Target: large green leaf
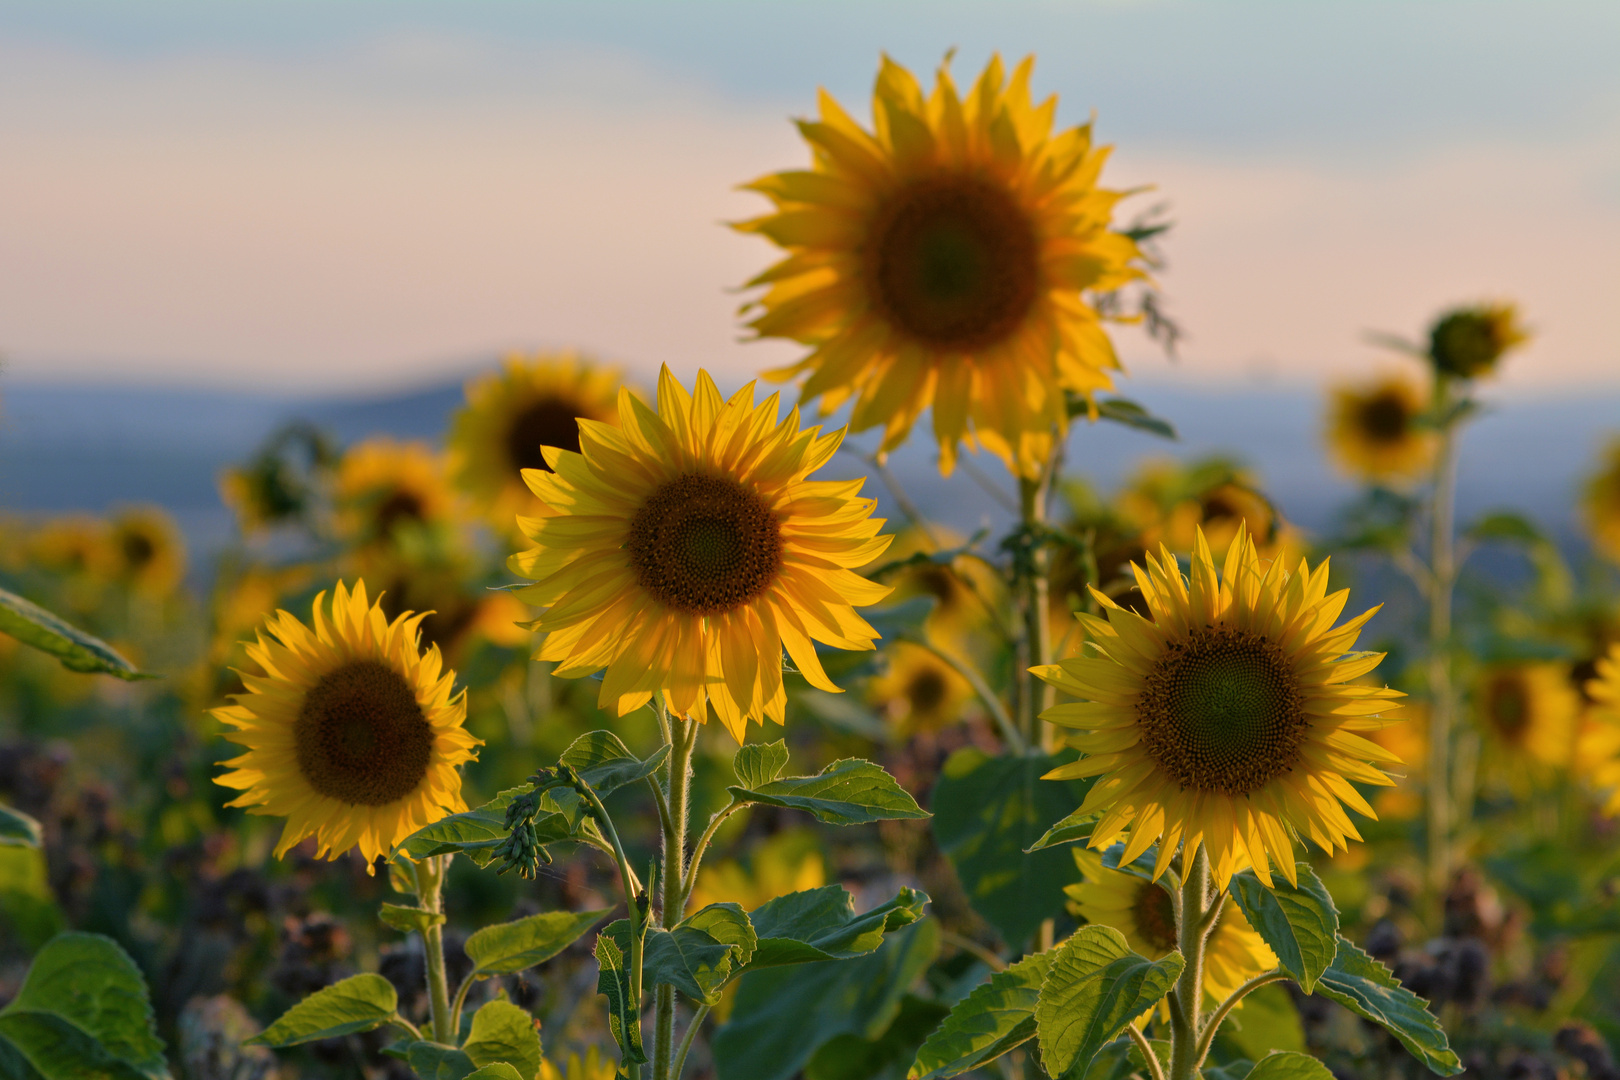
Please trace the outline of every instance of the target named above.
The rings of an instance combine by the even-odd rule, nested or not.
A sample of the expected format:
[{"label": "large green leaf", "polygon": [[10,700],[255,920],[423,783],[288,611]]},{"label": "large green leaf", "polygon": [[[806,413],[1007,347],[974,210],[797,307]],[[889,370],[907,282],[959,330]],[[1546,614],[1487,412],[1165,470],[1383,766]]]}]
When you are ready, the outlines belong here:
[{"label": "large green leaf", "polygon": [[462,1048],[475,1065],[483,1066],[504,1062],[514,1066],[523,1077],[533,1077],[539,1072],[541,1061],[541,1046],[534,1018],[525,1010],[506,1000],[496,999],[487,1002],[474,1014],[467,1039]]},{"label": "large green leaf", "polygon": [[598,935],[594,952],[599,964],[598,992],[608,998],[610,1030],[620,1048],[623,1059],[628,1062],[644,1063],[648,1060],[644,1050],[640,1020],[640,1000],[633,1000],[631,978],[628,969],[628,949],[620,946],[615,939],[616,929],[622,926],[624,935],[628,937],[628,923],[622,920],[611,925]]},{"label": "large green leaf", "polygon": [[423,933],[430,927],[443,924],[447,917],[441,912],[433,912],[417,907],[384,903],[379,908],[379,919],[387,925],[402,932],[412,932]]},{"label": "large green leaf", "polygon": [[247,1041],[247,1045],[263,1045],[280,1048],[323,1039],[372,1030],[388,1022],[397,1010],[397,995],[391,983],[380,975],[367,973],[356,975],[321,989],[293,1006],[263,1032]]},{"label": "large green leaf", "polygon": [[495,1062],[481,1067],[468,1075],[464,1080],[532,1080],[532,1078],[526,1077],[519,1073],[517,1069],[505,1062]]},{"label": "large green leaf", "polygon": [[1457,1056],[1450,1048],[1446,1034],[1424,1000],[1400,985],[1386,966],[1372,958],[1348,940],[1340,936],[1335,959],[1318,981],[1314,993],[1339,1003],[1358,1015],[1385,1028],[1416,1058],[1424,1063],[1430,1070],[1443,1076],[1454,1075],[1464,1070]]},{"label": "large green leaf", "polygon": [[[530,792],[528,786],[504,790],[492,800],[472,810],[448,816],[414,833],[400,843],[398,850],[413,860],[444,854],[462,853],[482,868],[494,858],[496,848],[507,838],[507,809],[516,798]],[[568,789],[557,789],[541,796],[534,823],[538,841],[542,844],[587,838],[591,824],[582,812],[578,794]]]},{"label": "large green leaf", "polygon": [[601,909],[587,912],[546,912],[511,922],[487,926],[468,936],[464,948],[477,974],[490,975],[514,973],[539,964],[555,956],[580,937],[613,909]]},{"label": "large green leaf", "polygon": [[462,1080],[474,1071],[476,1065],[468,1055],[460,1049],[435,1042],[419,1040],[411,1043],[407,1049],[407,1060],[411,1068],[421,1080]]},{"label": "large green leaf", "polygon": [[0,846],[19,846],[37,848],[43,843],[40,824],[30,816],[6,806],[0,804]]},{"label": "large green leaf", "polygon": [[739,969],[751,960],[757,948],[758,936],[748,914],[737,904],[728,902],[709,905],[686,918],[680,925],[699,929],[706,932],[717,941],[734,946],[738,952],[733,965]]},{"label": "large green leaf", "polygon": [[907,1067],[914,1057],[920,1045],[948,1013],[944,1005],[908,993],[902,997],[898,1013],[881,1036],[870,1038],[848,1032],[835,1036],[816,1050],[804,1069],[805,1080],[905,1080]]},{"label": "large green leaf", "polygon": [[647,778],[656,772],[671,750],[666,743],[646,759],[638,759],[613,732],[596,729],[578,737],[560,756],[559,761],[571,767],[602,797],[620,788]]},{"label": "large green leaf", "polygon": [[908,1075],[913,1080],[944,1080],[985,1065],[1036,1036],[1035,1008],[1054,953],[1048,952],[1030,955],[1004,971],[998,972],[960,1001],[919,1050]]},{"label": "large green leaf", "polygon": [[1064,886],[1077,882],[1080,876],[1068,851],[1041,850],[1025,854],[1053,824],[1082,802],[1092,781],[1053,782],[1039,778],[1075,756],[1015,755],[992,757],[975,748],[960,749],[948,759],[934,787],[931,806],[935,839],[954,867],[973,908],[994,927],[1008,946],[1017,949],[1031,938],[1043,921],[1064,911]]},{"label": "large green leaf", "polygon": [[1290,885],[1281,875],[1273,872],[1274,886],[1267,887],[1250,869],[1234,875],[1228,890],[1252,926],[1277,956],[1280,965],[1308,994],[1312,991],[1318,978],[1332,962],[1337,950],[1339,915],[1331,896],[1307,862],[1296,862],[1298,886]]},{"label": "large green leaf", "polygon": [[711,1005],[719,1003],[721,989],[732,973],[738,950],[737,946],[718,940],[708,932],[695,926],[682,924],[671,930],[653,928],[648,931],[644,948],[644,986],[663,984],[672,986],[694,1000]]},{"label": "large green leaf", "polygon": [[0,630],[22,642],[57,658],[64,667],[77,672],[110,674],[127,681],[156,677],[142,673],[106,643],[72,626],[50,612],[11,592],[0,588]]},{"label": "large green leaf", "polygon": [[767,903],[749,914],[758,942],[748,967],[752,969],[847,958],[868,954],[880,947],[885,936],[919,920],[929,899],[926,893],[903,887],[894,899],[863,914],[856,916],[853,897],[839,884],[784,895]]},{"label": "large green leaf", "polygon": [[0,1014],[0,1042],[9,1052],[0,1052],[0,1068],[10,1058],[20,1057],[47,1080],[102,1076],[166,1080],[168,1073],[162,1042],[157,1035],[146,985],[136,965],[117,943],[100,935],[72,932],[57,935],[38,952],[16,996]]},{"label": "large green leaf", "polygon": [[1306,1053],[1294,1051],[1275,1051],[1261,1058],[1247,1074],[1247,1080],[1332,1080],[1334,1074],[1320,1061]]},{"label": "large green leaf", "polygon": [[860,759],[842,759],[829,765],[815,776],[779,779],[755,788],[733,787],[728,789],[737,802],[755,802],[804,811],[826,823],[848,825],[891,819],[912,819],[929,817],[890,774],[874,763]]},{"label": "large green leaf", "polygon": [[878,1039],[898,1014],[903,996],[938,954],[938,930],[934,920],[926,920],[892,935],[874,953],[854,959],[830,961],[796,967],[749,971],[740,982],[730,1020],[716,1032],[711,1043],[718,1080],[787,1080],[803,1069],[817,1049],[840,1035],[850,1033],[865,1039]]},{"label": "large green leaf", "polygon": [[1060,1076],[1074,1068],[1085,1070],[1101,1048],[1121,1033],[1126,1025],[1165,996],[1182,969],[1183,957],[1176,951],[1155,962],[1132,952],[1123,935],[1113,928],[1095,924],[1082,927],[1058,949],[1044,981],[1036,1009],[1037,1032],[1044,1065],[1049,1073]]}]

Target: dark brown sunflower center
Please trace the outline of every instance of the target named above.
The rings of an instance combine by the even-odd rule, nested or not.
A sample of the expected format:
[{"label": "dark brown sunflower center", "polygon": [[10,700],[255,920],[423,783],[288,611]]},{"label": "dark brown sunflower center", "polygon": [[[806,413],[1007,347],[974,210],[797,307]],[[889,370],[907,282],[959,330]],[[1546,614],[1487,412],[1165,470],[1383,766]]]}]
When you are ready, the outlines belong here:
[{"label": "dark brown sunflower center", "polygon": [[690,614],[705,616],[723,614],[761,595],[776,577],[783,561],[779,521],[758,494],[729,479],[702,475],[684,475],[663,485],[648,498],[632,520],[627,547],[640,584],[665,605]]},{"label": "dark brown sunflower center", "polygon": [[1173,904],[1170,895],[1156,883],[1141,881],[1136,884],[1136,893],[1132,907],[1132,914],[1138,932],[1147,942],[1158,950],[1167,951],[1175,949],[1178,944]]},{"label": "dark brown sunflower center", "polygon": [[551,471],[539,447],[550,446],[577,452],[581,449],[577,420],[583,414],[574,402],[556,398],[538,400],[514,418],[507,434],[507,454],[515,473],[527,468]]},{"label": "dark brown sunflower center", "polygon": [[373,659],[349,662],[322,677],[306,694],[294,729],[298,769],[316,792],[347,804],[377,806],[394,802],[414,792],[426,773],[432,757],[434,734],[410,686],[400,674]]},{"label": "dark brown sunflower center", "polygon": [[121,549],[126,565],[138,569],[150,563],[156,554],[156,549],[152,540],[146,535],[136,532],[126,532],[121,539]]},{"label": "dark brown sunflower center", "polygon": [[1359,411],[1359,426],[1368,438],[1375,442],[1386,443],[1396,443],[1408,434],[1410,418],[1405,401],[1396,393],[1380,393],[1363,402]]},{"label": "dark brown sunflower center", "polygon": [[424,509],[421,501],[415,494],[402,490],[396,489],[379,502],[375,511],[375,521],[377,532],[382,535],[388,535],[399,524],[411,522],[420,522],[424,520]]},{"label": "dark brown sunflower center", "polygon": [[1526,688],[1517,677],[1499,677],[1491,681],[1486,692],[1486,714],[1491,724],[1503,738],[1513,742],[1522,736],[1530,721],[1530,704]]},{"label": "dark brown sunflower center", "polygon": [[929,713],[943,705],[947,695],[948,687],[945,679],[940,671],[929,666],[918,671],[909,682],[906,689],[906,695],[914,714]]},{"label": "dark brown sunflower center", "polygon": [[1181,787],[1243,797],[1296,766],[1308,727],[1298,683],[1282,650],[1264,636],[1226,626],[1195,631],[1179,642],[1172,642],[1149,674],[1136,705],[1143,749]]},{"label": "dark brown sunflower center", "polygon": [[905,333],[932,346],[969,351],[989,347],[1006,338],[1022,324],[1039,291],[1038,239],[1031,220],[1001,185],[969,174],[920,179],[902,188],[878,211],[862,258],[872,298],[880,313]]}]

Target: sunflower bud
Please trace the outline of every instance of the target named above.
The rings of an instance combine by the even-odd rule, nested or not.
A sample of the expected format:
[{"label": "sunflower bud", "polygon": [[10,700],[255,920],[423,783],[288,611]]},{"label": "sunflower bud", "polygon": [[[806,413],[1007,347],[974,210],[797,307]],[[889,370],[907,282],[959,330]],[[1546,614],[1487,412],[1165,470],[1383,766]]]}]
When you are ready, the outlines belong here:
[{"label": "sunflower bud", "polygon": [[1510,303],[1455,309],[1440,317],[1430,329],[1429,355],[1438,373],[1470,379],[1490,374],[1503,354],[1528,339],[1528,334],[1518,322],[1516,309]]}]

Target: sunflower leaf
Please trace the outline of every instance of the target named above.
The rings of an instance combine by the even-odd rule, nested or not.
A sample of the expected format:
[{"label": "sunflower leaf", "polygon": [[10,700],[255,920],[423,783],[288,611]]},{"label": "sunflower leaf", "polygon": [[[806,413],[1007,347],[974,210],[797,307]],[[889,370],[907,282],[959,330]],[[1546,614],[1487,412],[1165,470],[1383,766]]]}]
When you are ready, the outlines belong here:
[{"label": "sunflower leaf", "polygon": [[758,942],[747,965],[751,969],[851,958],[868,954],[880,947],[885,936],[921,919],[930,897],[920,891],[904,888],[891,900],[863,914],[856,916],[853,897],[839,884],[791,893],[771,900],[748,914]]},{"label": "sunflower leaf", "polygon": [[1297,888],[1276,874],[1274,886],[1267,887],[1250,869],[1234,875],[1228,890],[1252,926],[1277,956],[1280,966],[1309,994],[1338,951],[1339,914],[1331,896],[1307,862],[1296,862]]},{"label": "sunflower leaf", "polygon": [[671,930],[656,927],[649,929],[644,948],[644,980],[653,985],[671,985],[693,1000],[712,1006],[719,1002],[721,989],[732,973],[740,950],[736,945],[721,941],[697,926],[682,924]]},{"label": "sunflower leaf", "polygon": [[846,825],[893,819],[916,819],[929,817],[891,775],[874,763],[861,759],[841,759],[830,764],[816,776],[783,778],[751,788],[733,786],[728,788],[735,803],[754,802],[805,811],[825,823]]},{"label": "sunflower leaf", "polygon": [[483,927],[468,937],[463,950],[473,962],[475,973],[490,975],[515,973],[544,962],[560,953],[609,913],[611,908],[583,912],[547,912],[510,922]]},{"label": "sunflower leaf", "polygon": [[718,941],[735,947],[738,951],[735,966],[739,969],[751,960],[758,946],[758,935],[748,915],[738,904],[726,902],[711,904],[684,919],[679,927],[693,927],[704,931]]},{"label": "sunflower leaf", "polygon": [[159,677],[143,673],[106,643],[72,626],[54,614],[11,592],[0,588],[0,631],[27,645],[56,657],[63,666],[75,672],[109,674],[127,681],[132,681]]},{"label": "sunflower leaf", "polygon": [[1435,1016],[1427,1008],[1427,1003],[1398,982],[1387,967],[1341,936],[1334,960],[1317,982],[1314,994],[1337,1002],[1363,1018],[1384,1027],[1416,1058],[1437,1074],[1450,1077],[1464,1070],[1458,1058],[1450,1048],[1446,1034]]},{"label": "sunflower leaf", "polygon": [[1094,811],[1086,812],[1076,809],[1051,827],[1033,844],[1024,851],[1031,853],[1055,846],[1089,840],[1101,816],[1100,812]]},{"label": "sunflower leaf", "polygon": [[[528,794],[530,787],[521,787],[504,790],[492,800],[472,810],[448,816],[414,833],[401,842],[396,850],[414,860],[444,854],[462,853],[480,867],[487,866],[508,834],[506,822],[507,809],[518,797]],[[578,795],[567,788],[543,793],[533,824],[538,841],[543,844],[588,838],[589,826],[581,811]]]},{"label": "sunflower leaf", "polygon": [[1247,1080],[1332,1080],[1334,1074],[1318,1059],[1308,1054],[1296,1051],[1273,1051],[1260,1059],[1246,1075]]},{"label": "sunflower leaf", "polygon": [[387,903],[382,903],[379,912],[379,919],[387,925],[403,932],[424,932],[429,927],[442,924],[447,920],[442,912],[431,912],[421,908]]},{"label": "sunflower leaf", "polygon": [[599,934],[596,942],[595,953],[599,966],[598,992],[608,998],[610,1030],[621,1051],[624,1061],[639,1064],[648,1062],[643,1045],[640,1018],[640,1001],[632,1001],[632,984],[628,967],[628,949],[620,946],[614,938],[620,927],[627,939],[630,927],[627,921],[621,920],[612,924]]},{"label": "sunflower leaf", "polygon": [[560,755],[559,762],[572,768],[601,798],[620,788],[644,779],[656,772],[671,750],[666,743],[646,759],[638,759],[613,732],[597,729],[579,737]]},{"label": "sunflower leaf", "polygon": [[388,1023],[396,1013],[398,1002],[395,988],[381,975],[367,973],[353,976],[317,991],[291,1007],[276,1021],[258,1035],[246,1040],[246,1045],[261,1045],[279,1048],[371,1030]]},{"label": "sunflower leaf", "polygon": [[454,1047],[430,1041],[419,1040],[411,1043],[407,1049],[407,1060],[412,1071],[422,1080],[463,1080],[477,1067],[470,1057],[463,1051]]},{"label": "sunflower leaf", "polygon": [[1056,951],[1042,987],[1036,1009],[1037,1034],[1045,1068],[1053,1075],[1062,1075],[1073,1069],[1085,1070],[1101,1049],[1123,1031],[1125,1025],[1165,997],[1185,963],[1179,951],[1154,962],[1131,951],[1122,933],[1110,927],[1092,924],[1081,928]]},{"label": "sunflower leaf", "polygon": [[468,1074],[463,1080],[525,1080],[524,1076],[512,1065],[503,1061],[497,1061],[483,1066]]},{"label": "sunflower leaf", "polygon": [[907,1080],[944,1080],[983,1066],[1036,1036],[1035,1010],[1042,984],[1050,968],[1053,952],[1030,955],[1002,972],[997,972],[958,1003],[918,1051]]},{"label": "sunflower leaf", "polygon": [[521,1076],[534,1077],[541,1067],[541,1046],[534,1018],[524,1009],[508,1001],[497,998],[486,1002],[473,1016],[470,1031],[462,1049],[476,1066],[486,1066],[503,1062],[515,1067]]},{"label": "sunflower leaf", "polygon": [[[1137,402],[1121,397],[1095,399],[1095,419],[1107,420],[1172,441],[1180,439],[1176,428],[1168,421],[1154,415]],[[1070,417],[1089,416],[1093,404],[1083,397],[1076,395],[1070,398],[1068,407]]]},{"label": "sunflower leaf", "polygon": [[788,763],[789,755],[784,739],[767,744],[743,744],[733,758],[732,769],[740,785],[745,788],[754,788],[768,784],[778,779]]},{"label": "sunflower leaf", "polygon": [[36,848],[42,845],[42,835],[39,823],[29,815],[0,804],[0,846],[18,846]]}]

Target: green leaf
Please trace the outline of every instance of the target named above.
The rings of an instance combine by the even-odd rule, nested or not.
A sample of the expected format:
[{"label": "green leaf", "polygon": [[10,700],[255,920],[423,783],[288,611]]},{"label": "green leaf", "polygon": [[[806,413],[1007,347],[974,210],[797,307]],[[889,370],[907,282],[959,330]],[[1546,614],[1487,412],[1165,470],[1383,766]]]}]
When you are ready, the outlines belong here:
[{"label": "green leaf", "polygon": [[919,920],[929,899],[926,893],[903,887],[894,899],[857,917],[852,896],[838,884],[783,895],[768,902],[748,915],[759,941],[748,966],[752,969],[856,957],[871,953],[881,946],[884,936]]},{"label": "green leaf", "polygon": [[65,928],[65,920],[48,881],[48,870],[42,848],[0,844],[0,941],[13,934],[29,952],[39,949]]},{"label": "green leaf", "polygon": [[[396,849],[414,860],[444,854],[462,853],[482,868],[494,858],[494,851],[507,837],[506,818],[507,808],[517,797],[529,793],[527,786],[504,790],[492,800],[472,810],[443,818],[406,838]],[[585,839],[590,835],[587,820],[582,813],[577,793],[566,789],[548,791],[541,797],[534,823],[538,840],[543,843]]]},{"label": "green leaf", "polygon": [[1247,1058],[1234,1058],[1223,1065],[1205,1067],[1202,1071],[1202,1077],[1206,1080],[1245,1080],[1254,1067],[1254,1062]]},{"label": "green leaf", "polygon": [[1497,511],[1484,516],[1470,526],[1467,531],[1468,536],[1477,541],[1502,541],[1531,545],[1547,542],[1544,534],[1532,521],[1520,514],[1509,511]]},{"label": "green leaf", "polygon": [[1267,887],[1252,870],[1245,870],[1231,878],[1229,890],[1251,925],[1278,957],[1279,965],[1309,994],[1322,973],[1332,962],[1337,951],[1339,916],[1332,897],[1307,862],[1296,862],[1297,887],[1289,884],[1278,872],[1273,872],[1274,886]]},{"label": "green leaf", "polygon": [[876,952],[855,959],[825,962],[787,969],[750,970],[740,981],[731,1018],[715,1034],[711,1042],[717,1080],[788,1080],[804,1068],[818,1048],[846,1032],[864,1039],[877,1039],[898,1015],[905,994],[937,955],[939,930],[934,920],[926,920],[890,936]]},{"label": "green leaf", "polygon": [[1040,779],[1045,773],[1074,759],[1074,755],[1012,755],[993,757],[971,747],[950,755],[935,785],[931,801],[935,839],[957,872],[971,906],[993,926],[1007,945],[1015,950],[1031,938],[1043,921],[1063,912],[1065,886],[1080,880],[1073,860],[1065,850],[1046,850],[1026,853],[1048,830],[1048,826],[1083,801],[1091,780],[1059,782]]},{"label": "green leaf", "polygon": [[379,919],[390,927],[407,933],[412,931],[423,933],[430,927],[443,924],[447,917],[441,912],[432,912],[416,907],[383,903],[379,911]]},{"label": "green leaf", "polygon": [[11,592],[0,588],[0,631],[34,648],[56,657],[63,666],[76,672],[109,674],[130,681],[157,677],[142,673],[106,643],[72,626],[50,612]]},{"label": "green leaf", "polygon": [[1073,1068],[1085,1069],[1101,1048],[1122,1032],[1125,1025],[1165,997],[1183,967],[1183,956],[1176,951],[1155,962],[1131,952],[1122,934],[1110,927],[1092,924],[1080,928],[1057,951],[1043,984],[1036,1010],[1037,1032],[1043,1063],[1050,1074],[1061,1075]]},{"label": "green leaf", "polygon": [[640,1021],[640,1001],[632,999],[627,950],[620,947],[614,940],[615,928],[623,925],[628,936],[628,923],[622,920],[611,925],[598,935],[595,951],[599,966],[598,992],[608,998],[610,1028],[625,1061],[639,1064],[648,1062],[643,1045]]},{"label": "green leaf", "polygon": [[681,925],[672,930],[653,928],[648,931],[644,947],[644,986],[662,984],[671,985],[692,999],[711,1006],[719,1002],[721,989],[732,973],[738,947],[719,941],[706,931],[693,926]]},{"label": "green leaf", "polygon": [[902,1080],[906,1065],[914,1058],[918,1047],[949,1012],[943,1004],[907,993],[902,997],[898,1013],[885,1031],[877,1038],[866,1038],[854,1033],[845,1033],[835,1036],[816,1050],[804,1069],[805,1080]]},{"label": "green leaf", "polygon": [[19,846],[37,848],[43,843],[40,824],[30,816],[0,804],[0,846]]},{"label": "green leaf", "polygon": [[1274,1051],[1261,1058],[1247,1075],[1247,1080],[1332,1080],[1333,1074],[1322,1062],[1306,1053],[1294,1051]]},{"label": "green leaf", "polygon": [[1051,847],[1089,840],[1101,815],[1098,811],[1083,812],[1076,809],[1050,828],[1032,845],[1025,851],[1032,853]]},{"label": "green leaf", "polygon": [[463,1080],[477,1068],[472,1059],[460,1049],[429,1041],[418,1041],[411,1042],[407,1050],[407,1060],[412,1070],[423,1080]]},{"label": "green leaf", "polygon": [[[0,1046],[24,1059],[47,1080],[103,1075],[168,1080],[163,1041],[157,1036],[146,984],[135,964],[117,943],[98,934],[60,933],[39,950],[15,998],[0,1014]],[[0,1050],[0,1066],[9,1056]]]},{"label": "green leaf", "polygon": [[389,981],[380,975],[367,973],[356,975],[321,989],[293,1006],[267,1029],[247,1041],[246,1045],[264,1045],[278,1048],[375,1029],[388,1022],[397,1010],[397,994]]},{"label": "green leaf", "polygon": [[534,1078],[541,1066],[541,1046],[534,1019],[527,1011],[508,1001],[497,998],[487,1002],[474,1014],[469,1035],[462,1049],[475,1065],[482,1066],[503,1062],[515,1067],[522,1077]]},{"label": "green leaf", "polygon": [[507,923],[486,926],[469,936],[463,949],[473,962],[476,973],[486,975],[514,973],[539,964],[555,956],[571,944],[609,913],[612,908],[583,912],[548,912]]},{"label": "green leaf", "polygon": [[1050,968],[1053,952],[1030,955],[1004,971],[996,973],[955,1005],[938,1029],[922,1045],[908,1075],[911,1080],[944,1080],[983,1066],[1036,1036],[1035,1010],[1042,984]]},{"label": "green leaf", "polygon": [[718,941],[735,947],[737,951],[735,966],[739,969],[748,964],[757,949],[758,939],[755,929],[749,917],[738,904],[728,902],[709,905],[683,920],[680,926],[696,928],[705,932]]},{"label": "green leaf", "polygon": [[804,811],[826,823],[847,825],[892,819],[915,819],[929,817],[894,778],[874,763],[860,759],[842,759],[829,765],[815,776],[780,779],[754,788],[732,787],[728,789],[736,802],[755,802]]},{"label": "green leaf", "polygon": [[526,1078],[511,1065],[505,1062],[495,1062],[481,1067],[468,1075],[464,1080],[532,1080],[532,1078]]},{"label": "green leaf", "polygon": [[580,736],[560,756],[559,761],[575,770],[599,795],[604,797],[613,791],[646,778],[656,772],[670,752],[669,745],[664,745],[646,759],[638,759],[613,732],[597,729]]},{"label": "green leaf", "polygon": [[1463,1070],[1458,1057],[1449,1047],[1447,1036],[1425,1001],[1399,984],[1387,967],[1369,956],[1348,940],[1340,936],[1334,961],[1319,979],[1314,993],[1339,1003],[1363,1018],[1384,1027],[1414,1056],[1432,1071],[1444,1076],[1455,1075]]},{"label": "green leaf", "polygon": [[788,763],[789,753],[784,740],[778,740],[768,744],[746,744],[740,747],[733,759],[732,767],[739,784],[745,788],[756,788],[772,782],[779,778]]},{"label": "green leaf", "polygon": [[[1171,423],[1150,413],[1145,407],[1131,400],[1120,397],[1096,400],[1097,418],[1114,422],[1173,441],[1179,438],[1177,431]],[[1085,398],[1077,398],[1071,401],[1070,412],[1071,416],[1087,413]]]}]

